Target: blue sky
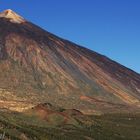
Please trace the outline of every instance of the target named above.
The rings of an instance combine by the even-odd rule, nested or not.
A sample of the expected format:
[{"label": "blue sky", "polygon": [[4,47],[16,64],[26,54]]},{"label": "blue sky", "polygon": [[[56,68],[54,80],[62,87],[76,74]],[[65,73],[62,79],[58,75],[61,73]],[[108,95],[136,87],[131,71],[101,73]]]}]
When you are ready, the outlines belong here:
[{"label": "blue sky", "polygon": [[7,9],[11,9],[15,11],[21,15],[28,20],[33,22],[47,30],[59,36],[72,41],[76,43],[98,52],[105,55],[118,62],[140,73],[140,12],[140,0],[68,0],[8,0],[0,0],[0,11]]}]

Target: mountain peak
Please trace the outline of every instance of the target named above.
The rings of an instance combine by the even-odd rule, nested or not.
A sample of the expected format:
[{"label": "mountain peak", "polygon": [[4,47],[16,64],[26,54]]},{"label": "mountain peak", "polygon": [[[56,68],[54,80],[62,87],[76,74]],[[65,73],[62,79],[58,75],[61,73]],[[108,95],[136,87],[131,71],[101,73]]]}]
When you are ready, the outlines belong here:
[{"label": "mountain peak", "polygon": [[10,9],[8,9],[0,13],[0,18],[6,18],[10,20],[12,22],[16,23],[20,23],[25,22],[25,19]]},{"label": "mountain peak", "polygon": [[72,108],[77,109],[87,114],[99,113],[127,112],[140,110],[140,75],[108,58],[95,52],[59,37],[45,30],[30,22],[26,22],[21,16],[11,10],[6,10],[0,14],[0,82],[0,104],[0,108],[5,108],[16,111],[23,111],[37,104],[47,102],[63,108]]}]

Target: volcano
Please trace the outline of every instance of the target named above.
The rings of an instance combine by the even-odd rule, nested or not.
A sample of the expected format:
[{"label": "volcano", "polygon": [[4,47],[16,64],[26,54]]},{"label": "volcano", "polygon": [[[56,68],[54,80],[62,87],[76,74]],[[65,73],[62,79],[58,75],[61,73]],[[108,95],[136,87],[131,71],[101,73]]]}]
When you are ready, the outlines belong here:
[{"label": "volcano", "polygon": [[46,102],[63,107],[68,109],[71,108],[77,109],[84,113],[91,114],[95,113],[118,112],[122,111],[126,112],[137,111],[140,107],[140,74],[133,71],[112,60],[105,56],[81,46],[59,37],[51,33],[28,21],[10,9],[0,13],[0,85],[0,107],[21,112],[38,104]]}]

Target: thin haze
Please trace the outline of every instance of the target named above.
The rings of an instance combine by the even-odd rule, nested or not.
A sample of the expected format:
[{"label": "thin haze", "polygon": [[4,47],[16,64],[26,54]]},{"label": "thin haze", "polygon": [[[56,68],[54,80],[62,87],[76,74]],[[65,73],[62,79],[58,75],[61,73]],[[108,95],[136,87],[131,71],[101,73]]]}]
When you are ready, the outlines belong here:
[{"label": "thin haze", "polygon": [[140,73],[140,67],[139,63],[140,57],[140,10],[140,0],[68,0],[70,1],[62,0],[4,0],[0,0],[0,10],[2,11],[6,9],[11,9],[15,11],[27,19],[37,24],[47,30],[57,35],[77,43],[88,48],[103,54],[120,63]]}]

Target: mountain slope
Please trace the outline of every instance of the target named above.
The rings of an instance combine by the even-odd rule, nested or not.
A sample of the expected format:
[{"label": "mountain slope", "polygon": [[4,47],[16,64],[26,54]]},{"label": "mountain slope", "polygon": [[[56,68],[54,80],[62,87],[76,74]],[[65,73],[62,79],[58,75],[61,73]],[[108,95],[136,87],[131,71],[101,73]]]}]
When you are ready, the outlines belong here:
[{"label": "mountain slope", "polygon": [[51,102],[52,104],[59,105],[66,108],[73,108],[81,110],[85,113],[127,111],[134,111],[139,109],[140,105],[140,75],[129,69],[115,62],[104,56],[66,40],[60,38],[27,21],[23,18],[10,10],[7,10],[0,14],[0,82],[0,94],[1,92],[0,101],[1,108],[6,108],[13,110],[22,111],[39,103],[46,102]]}]

